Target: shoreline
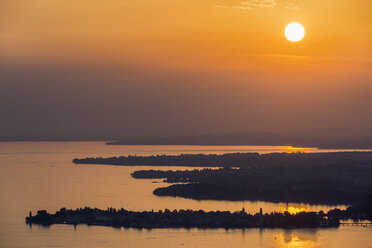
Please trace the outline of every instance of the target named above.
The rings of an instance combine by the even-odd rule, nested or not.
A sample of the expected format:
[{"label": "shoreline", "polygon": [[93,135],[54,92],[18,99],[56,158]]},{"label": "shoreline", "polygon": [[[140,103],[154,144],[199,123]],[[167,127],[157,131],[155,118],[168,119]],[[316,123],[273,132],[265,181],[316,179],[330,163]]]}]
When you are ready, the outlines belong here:
[{"label": "shoreline", "polygon": [[46,226],[57,224],[67,224],[75,226],[81,224],[104,226],[145,229],[164,228],[185,228],[216,229],[221,228],[230,229],[259,228],[283,228],[287,229],[298,228],[332,228],[339,227],[340,223],[340,216],[330,210],[327,214],[322,211],[316,212],[303,212],[292,214],[288,212],[280,213],[275,212],[263,214],[262,207],[259,213],[253,215],[245,212],[244,207],[240,212],[220,211],[215,211],[205,212],[202,210],[195,211],[191,210],[172,210],[146,211],[139,212],[126,210],[122,208],[117,210],[113,208],[109,208],[105,210],[94,208],[85,207],[74,210],[69,210],[62,208],[54,214],[50,214],[45,210],[39,210],[35,216],[30,212],[28,217],[24,220],[29,224],[38,224]]}]

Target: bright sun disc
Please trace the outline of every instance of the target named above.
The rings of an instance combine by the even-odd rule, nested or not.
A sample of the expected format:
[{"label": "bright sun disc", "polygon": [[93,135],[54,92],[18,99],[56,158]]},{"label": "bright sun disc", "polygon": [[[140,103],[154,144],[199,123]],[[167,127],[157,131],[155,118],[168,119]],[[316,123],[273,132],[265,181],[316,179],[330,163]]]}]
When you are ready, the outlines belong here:
[{"label": "bright sun disc", "polygon": [[302,40],[305,35],[305,30],[303,26],[301,24],[293,22],[293,23],[288,24],[285,29],[285,36],[289,41],[296,42]]}]

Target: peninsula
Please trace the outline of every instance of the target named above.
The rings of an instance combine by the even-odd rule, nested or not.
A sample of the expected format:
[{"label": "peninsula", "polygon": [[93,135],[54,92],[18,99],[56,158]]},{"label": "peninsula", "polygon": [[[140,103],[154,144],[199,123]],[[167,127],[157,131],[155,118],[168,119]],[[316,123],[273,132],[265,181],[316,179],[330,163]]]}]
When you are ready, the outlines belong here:
[{"label": "peninsula", "polygon": [[219,155],[215,154],[192,154],[170,155],[133,156],[132,155],[124,156],[102,158],[104,157],[77,158],[73,159],[73,163],[78,164],[101,164],[112,165],[131,166],[140,165],[163,166],[176,166],[199,167],[251,167],[258,166],[262,167],[279,166],[305,166],[334,164],[345,165],[359,165],[372,164],[372,152],[338,152],[316,153],[284,153],[271,153],[267,154],[251,153],[228,153]]},{"label": "peninsula", "polygon": [[131,175],[135,178],[157,179],[162,178],[169,183],[183,183],[155,189],[153,193],[159,196],[175,196],[194,199],[233,200],[269,201],[274,202],[291,202],[333,205],[351,205],[372,197],[372,152],[338,152],[336,153],[273,153],[269,154],[247,153],[235,153],[219,155],[212,154],[208,155],[198,154],[145,156],[128,156],[105,158],[96,158],[74,159],[73,162],[77,164],[101,164],[129,166],[134,165],[149,165],[160,166],[167,165],[209,167],[202,170],[171,171],[151,170],[144,170],[136,171]]}]

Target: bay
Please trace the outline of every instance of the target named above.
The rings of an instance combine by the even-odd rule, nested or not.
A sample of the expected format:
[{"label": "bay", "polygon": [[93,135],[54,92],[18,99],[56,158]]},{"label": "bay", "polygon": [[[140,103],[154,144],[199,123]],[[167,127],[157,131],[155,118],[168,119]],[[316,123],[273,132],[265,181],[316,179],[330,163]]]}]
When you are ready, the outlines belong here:
[{"label": "bay", "polygon": [[154,196],[152,192],[155,188],[167,185],[159,180],[133,179],[129,174],[138,169],[184,170],[196,168],[178,167],[84,165],[75,165],[71,162],[74,157],[104,157],[126,155],[136,155],[179,154],[190,153],[221,154],[229,152],[257,152],[261,153],[298,151],[311,152],[320,152],[331,151],[312,148],[298,148],[271,146],[108,146],[101,142],[1,142],[0,148],[0,247],[149,247],[248,247],[372,247],[372,228],[356,227],[342,227],[335,229],[295,229],[291,230],[275,229],[217,230],[205,229],[164,229],[142,230],[79,225],[75,230],[73,226],[63,225],[55,225],[48,227],[33,225],[31,227],[25,224],[24,219],[28,212],[43,209],[53,212],[62,207],[75,208],[88,206],[106,209],[107,207],[124,208],[131,210],[187,209],[220,210],[239,211],[244,207],[247,212],[256,213],[262,207],[264,212],[281,211],[313,211],[326,210],[336,207],[343,208],[347,206],[325,206],[287,203],[210,201],[201,201],[179,198]]}]

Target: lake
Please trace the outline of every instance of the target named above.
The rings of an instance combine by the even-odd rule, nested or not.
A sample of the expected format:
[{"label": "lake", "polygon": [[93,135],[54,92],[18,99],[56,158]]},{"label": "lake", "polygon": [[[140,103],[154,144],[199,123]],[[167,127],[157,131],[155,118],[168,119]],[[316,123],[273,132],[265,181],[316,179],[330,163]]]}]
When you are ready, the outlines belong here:
[{"label": "lake", "polygon": [[[133,210],[185,209],[224,210],[237,211],[244,207],[247,212],[256,213],[262,207],[264,212],[281,211],[287,210],[293,212],[306,210],[310,211],[327,210],[336,207],[303,204],[259,202],[199,201],[189,199],[166,197],[157,197],[152,194],[153,190],[166,184],[158,180],[134,179],[129,174],[136,170],[143,169],[158,168],[162,170],[171,169],[196,169],[184,167],[120,166],[96,165],[75,165],[71,162],[73,158],[95,157],[102,156],[175,154],[190,153],[220,154],[230,152],[257,152],[262,153],[290,151],[321,152],[341,150],[320,150],[315,148],[297,149],[289,147],[267,146],[107,146],[102,142],[0,142],[0,247],[21,247],[158,247],[273,247],[277,248],[288,247],[372,247],[372,228],[358,227],[341,227],[337,229],[295,229],[291,230],[275,229],[217,230],[181,229],[163,229],[143,230],[80,225],[75,228],[68,225],[55,225],[47,227],[25,224],[24,219],[30,210],[34,213],[41,208],[53,212],[63,207],[70,208],[77,208],[86,206],[102,208],[112,207]],[[347,206],[336,206],[343,209]]]}]

